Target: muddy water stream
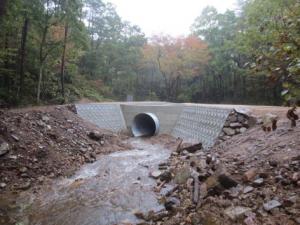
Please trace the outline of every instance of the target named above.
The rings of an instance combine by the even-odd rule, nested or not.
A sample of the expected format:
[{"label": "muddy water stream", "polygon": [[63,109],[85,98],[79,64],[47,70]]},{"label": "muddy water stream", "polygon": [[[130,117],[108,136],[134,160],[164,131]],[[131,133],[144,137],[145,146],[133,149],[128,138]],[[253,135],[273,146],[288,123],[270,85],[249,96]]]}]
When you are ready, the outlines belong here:
[{"label": "muddy water stream", "polygon": [[49,186],[42,187],[41,191],[36,194],[25,192],[16,199],[16,207],[9,211],[10,217],[14,218],[17,225],[104,225],[119,224],[122,222],[129,222],[134,223],[138,222],[137,218],[132,214],[135,209],[144,212],[151,210],[159,211],[164,207],[157,203],[156,195],[153,191],[155,181],[148,176],[150,171],[157,167],[159,163],[163,162],[169,157],[170,151],[161,147],[160,145],[152,145],[140,139],[132,139],[130,142],[134,149],[128,151],[118,152],[105,156],[100,156],[95,163],[86,165],[79,170],[73,177],[60,180]]}]

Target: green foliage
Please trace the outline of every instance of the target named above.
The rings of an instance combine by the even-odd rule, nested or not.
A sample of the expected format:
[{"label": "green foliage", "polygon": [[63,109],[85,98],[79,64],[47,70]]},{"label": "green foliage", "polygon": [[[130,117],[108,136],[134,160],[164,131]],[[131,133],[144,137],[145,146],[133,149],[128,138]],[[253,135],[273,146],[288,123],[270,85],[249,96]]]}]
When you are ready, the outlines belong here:
[{"label": "green foliage", "polygon": [[45,104],[52,104],[77,101],[86,98],[96,101],[111,100],[125,100],[127,95],[133,95],[135,100],[165,100],[183,102],[235,103],[260,104],[279,104],[300,100],[300,20],[300,4],[298,0],[239,0],[239,10],[220,13],[213,7],[206,7],[193,24],[191,35],[185,38],[159,37],[147,39],[139,28],[121,19],[112,4],[99,0],[19,0],[9,1],[5,0],[0,6],[0,105],[5,104],[11,105],[40,103]]}]

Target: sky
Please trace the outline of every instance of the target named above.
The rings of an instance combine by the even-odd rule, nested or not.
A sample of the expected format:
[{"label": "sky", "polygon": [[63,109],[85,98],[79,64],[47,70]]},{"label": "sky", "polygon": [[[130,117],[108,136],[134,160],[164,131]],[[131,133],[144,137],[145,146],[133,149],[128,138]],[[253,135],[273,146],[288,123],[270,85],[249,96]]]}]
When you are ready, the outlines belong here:
[{"label": "sky", "polygon": [[114,4],[118,13],[122,18],[122,19],[130,22],[135,25],[138,25],[148,37],[153,35],[162,33],[174,36],[189,35],[190,27],[197,16],[199,16],[203,8],[209,5],[216,7],[219,12],[224,12],[228,9],[236,9],[236,0],[106,0],[106,2],[110,2]]}]

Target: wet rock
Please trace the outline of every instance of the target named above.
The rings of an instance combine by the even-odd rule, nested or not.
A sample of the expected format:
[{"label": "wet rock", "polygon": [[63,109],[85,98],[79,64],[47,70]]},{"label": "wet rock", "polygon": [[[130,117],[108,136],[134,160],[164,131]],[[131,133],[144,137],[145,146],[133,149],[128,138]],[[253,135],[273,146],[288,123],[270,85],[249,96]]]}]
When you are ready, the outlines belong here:
[{"label": "wet rock", "polygon": [[9,152],[10,147],[8,143],[6,142],[2,142],[2,144],[0,139],[0,157],[4,155]]},{"label": "wet rock", "polygon": [[271,210],[280,206],[281,206],[281,203],[276,200],[272,200],[268,202],[263,204],[263,207],[265,211],[271,211]]},{"label": "wet rock", "polygon": [[89,131],[88,136],[89,138],[96,141],[100,141],[103,137],[103,135],[99,132],[95,130],[90,132]]},{"label": "wet rock", "polygon": [[244,181],[248,182],[252,180],[256,177],[257,173],[257,169],[256,168],[252,168],[250,169],[246,172],[245,172],[243,177]]},{"label": "wet rock", "polygon": [[156,170],[151,172],[150,172],[149,176],[155,179],[157,179],[161,176],[162,172],[163,171]]},{"label": "wet rock", "polygon": [[1,183],[0,184],[0,188],[4,188],[8,185],[7,184],[3,182]]},{"label": "wet rock", "polygon": [[243,217],[246,213],[251,211],[251,208],[239,206],[235,206],[237,207],[230,207],[225,210],[224,213],[226,215],[232,220],[235,221]]},{"label": "wet rock", "polygon": [[231,128],[226,127],[222,129],[224,130],[223,131],[226,135],[231,136],[235,135],[235,130]]}]

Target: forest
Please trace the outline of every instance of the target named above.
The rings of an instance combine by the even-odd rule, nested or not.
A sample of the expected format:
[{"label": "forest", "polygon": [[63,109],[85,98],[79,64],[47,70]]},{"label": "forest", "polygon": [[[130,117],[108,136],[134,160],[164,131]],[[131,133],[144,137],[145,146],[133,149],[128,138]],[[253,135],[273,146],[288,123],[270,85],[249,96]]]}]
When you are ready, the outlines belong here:
[{"label": "forest", "polygon": [[175,38],[162,33],[148,38],[139,27],[124,20],[118,15],[114,6],[101,0],[0,0],[0,106],[59,104],[74,102],[83,99],[89,99],[93,101],[123,101],[132,96],[134,101],[151,100],[182,102],[281,105],[300,100],[300,0],[239,0],[237,9],[220,13],[213,7],[207,6],[191,25],[190,35]]}]

